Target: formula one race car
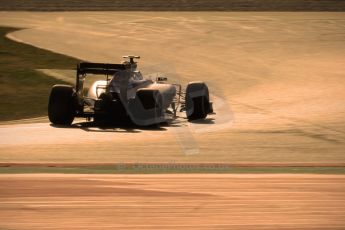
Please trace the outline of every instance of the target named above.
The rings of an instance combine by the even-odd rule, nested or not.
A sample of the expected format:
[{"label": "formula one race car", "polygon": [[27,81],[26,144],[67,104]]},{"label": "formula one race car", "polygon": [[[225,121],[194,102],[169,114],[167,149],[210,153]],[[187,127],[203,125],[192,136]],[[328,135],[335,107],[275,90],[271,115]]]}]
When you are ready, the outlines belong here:
[{"label": "formula one race car", "polygon": [[[138,126],[145,126],[167,122],[169,118],[176,118],[178,112],[185,112],[189,121],[200,119],[205,119],[207,115],[213,112],[212,104],[209,99],[209,95],[208,88],[204,82],[192,82],[187,85],[185,92],[182,92],[182,87],[178,84],[168,84],[166,77],[158,77],[155,81],[148,79],[144,79],[140,71],[137,70],[137,63],[133,60],[141,57],[138,56],[124,56],[127,60],[119,64],[111,64],[83,62],[78,64],[76,78],[76,86],[74,87],[67,85],[54,85],[50,94],[48,109],[48,115],[51,123],[59,125],[70,125],[73,121],[75,117],[83,117],[89,120],[100,121],[120,121],[123,119],[128,119]],[[94,82],[88,90],[84,90],[84,84],[87,74],[100,75],[105,75],[106,80],[98,80]]]}]

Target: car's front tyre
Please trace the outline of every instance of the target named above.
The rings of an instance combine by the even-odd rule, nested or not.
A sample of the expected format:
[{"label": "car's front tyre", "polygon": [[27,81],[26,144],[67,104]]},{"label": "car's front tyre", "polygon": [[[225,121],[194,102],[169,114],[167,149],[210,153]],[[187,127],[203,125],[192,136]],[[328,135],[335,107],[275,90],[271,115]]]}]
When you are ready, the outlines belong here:
[{"label": "car's front tyre", "polygon": [[192,82],[187,85],[186,92],[186,102],[185,100],[186,108],[186,114],[189,121],[197,120],[201,119],[205,119],[207,116],[211,111],[209,97],[209,93],[208,88],[204,82]]}]

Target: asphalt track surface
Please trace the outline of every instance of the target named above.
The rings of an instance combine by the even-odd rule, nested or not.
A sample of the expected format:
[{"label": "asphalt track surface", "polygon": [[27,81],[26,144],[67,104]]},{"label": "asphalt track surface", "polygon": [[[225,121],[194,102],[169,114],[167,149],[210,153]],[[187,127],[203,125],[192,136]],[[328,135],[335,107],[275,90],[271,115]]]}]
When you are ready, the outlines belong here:
[{"label": "asphalt track surface", "polygon": [[199,229],[321,229],[338,230],[345,228],[345,202],[344,197],[345,179],[343,175],[260,175],[212,175],[206,174],[190,175],[73,175],[49,174],[23,175],[0,175],[0,229]]}]

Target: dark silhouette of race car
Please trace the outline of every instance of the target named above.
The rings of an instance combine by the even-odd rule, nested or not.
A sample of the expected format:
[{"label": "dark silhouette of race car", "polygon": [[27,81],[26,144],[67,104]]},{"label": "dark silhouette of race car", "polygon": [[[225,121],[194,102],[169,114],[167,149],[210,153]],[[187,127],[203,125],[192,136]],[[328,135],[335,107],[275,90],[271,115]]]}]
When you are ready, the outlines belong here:
[{"label": "dark silhouette of race car", "polygon": [[[127,60],[119,64],[113,64],[82,62],[77,65],[76,82],[75,87],[68,85],[54,85],[51,90],[48,107],[48,116],[51,123],[57,125],[71,125],[75,117],[81,117],[96,121],[105,121],[110,122],[115,121],[130,120],[135,124],[141,126],[146,126],[163,123],[169,119],[173,119],[177,117],[177,113],[185,112],[187,118],[190,121],[206,118],[208,114],[213,113],[212,103],[210,101],[208,87],[204,82],[189,82],[184,92],[180,84],[169,84],[166,77],[159,77],[155,80],[145,79],[137,68],[137,63],[133,60],[141,58],[138,56],[123,56]],[[84,89],[84,82],[88,74],[97,75],[105,75],[105,80],[96,80],[88,90]]]}]

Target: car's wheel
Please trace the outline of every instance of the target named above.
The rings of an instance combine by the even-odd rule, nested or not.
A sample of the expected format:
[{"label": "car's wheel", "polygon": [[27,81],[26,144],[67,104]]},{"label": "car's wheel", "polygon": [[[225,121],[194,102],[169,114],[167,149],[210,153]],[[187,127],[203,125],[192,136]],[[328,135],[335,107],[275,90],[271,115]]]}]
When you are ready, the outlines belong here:
[{"label": "car's wheel", "polygon": [[202,82],[193,82],[188,84],[186,91],[186,112],[188,120],[192,120],[205,119],[210,111],[209,93],[206,84]]},{"label": "car's wheel", "polygon": [[193,100],[193,112],[190,116],[186,117],[190,120],[204,119],[207,117],[208,111],[209,102],[207,98],[208,97],[202,96],[191,99]]},{"label": "car's wheel", "polygon": [[51,123],[59,125],[69,125],[73,122],[75,114],[76,104],[76,98],[74,90],[72,86],[64,85],[55,85],[52,89],[50,94],[48,108],[48,116]]}]

